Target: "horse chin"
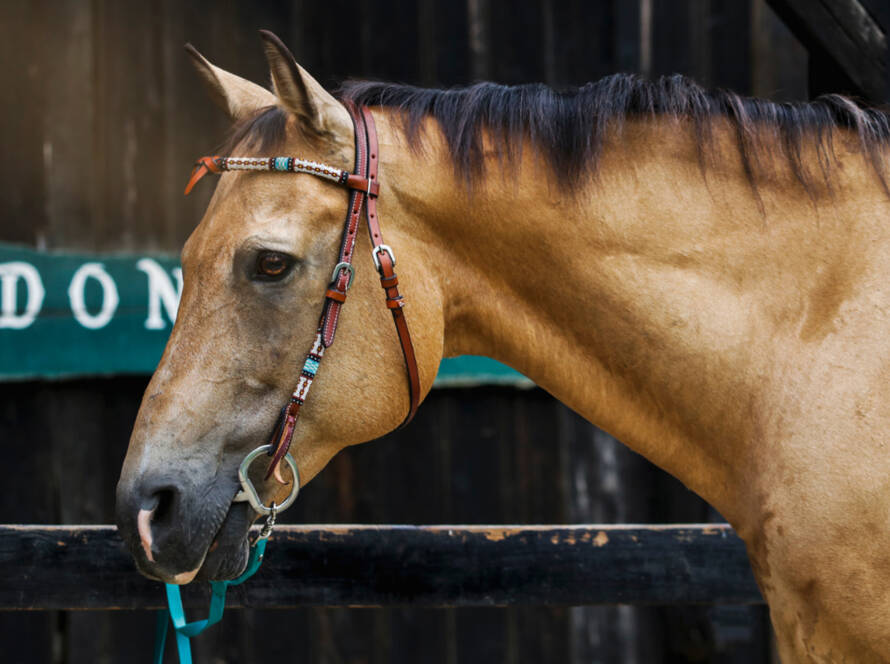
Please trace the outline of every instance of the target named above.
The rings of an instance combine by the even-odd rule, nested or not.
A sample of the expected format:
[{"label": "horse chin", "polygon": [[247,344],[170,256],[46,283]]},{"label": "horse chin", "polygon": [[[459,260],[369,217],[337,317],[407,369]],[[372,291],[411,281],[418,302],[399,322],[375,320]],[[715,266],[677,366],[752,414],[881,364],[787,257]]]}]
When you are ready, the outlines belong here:
[{"label": "horse chin", "polygon": [[195,578],[199,581],[224,580],[235,578],[243,572],[246,567],[249,553],[248,534],[254,516],[246,503],[234,504],[227,514],[215,537]]}]

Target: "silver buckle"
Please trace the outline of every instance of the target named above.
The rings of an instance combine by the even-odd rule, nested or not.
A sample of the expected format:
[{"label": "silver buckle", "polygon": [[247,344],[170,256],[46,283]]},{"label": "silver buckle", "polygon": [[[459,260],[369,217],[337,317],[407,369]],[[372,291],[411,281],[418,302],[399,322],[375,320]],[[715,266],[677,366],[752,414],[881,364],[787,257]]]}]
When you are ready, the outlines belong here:
[{"label": "silver buckle", "polygon": [[381,244],[374,248],[372,255],[373,260],[378,272],[382,271],[379,256],[380,251],[386,251],[390,257],[394,268],[396,264],[396,259],[393,251],[389,245]]},{"label": "silver buckle", "polygon": [[348,291],[352,284],[355,276],[355,271],[353,265],[347,262],[339,262],[334,268],[331,278],[331,282],[334,283],[338,279],[341,269],[346,269],[349,274],[349,278],[345,290]]},{"label": "silver buckle", "polygon": [[259,515],[272,515],[289,507],[295,500],[300,489],[299,474],[294,460],[290,453],[285,454],[284,459],[290,467],[293,477],[293,486],[289,495],[282,503],[277,504],[273,502],[271,506],[264,505],[256,488],[248,476],[249,467],[256,458],[272,451],[273,446],[267,444],[257,448],[245,456],[238,470],[238,478],[242,488],[233,498],[233,502],[248,502]]}]

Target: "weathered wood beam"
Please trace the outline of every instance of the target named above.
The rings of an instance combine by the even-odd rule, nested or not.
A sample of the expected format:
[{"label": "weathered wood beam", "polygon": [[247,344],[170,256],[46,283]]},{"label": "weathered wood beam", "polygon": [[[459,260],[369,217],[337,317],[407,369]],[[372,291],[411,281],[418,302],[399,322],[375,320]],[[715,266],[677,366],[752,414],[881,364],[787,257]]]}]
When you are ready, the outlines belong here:
[{"label": "weathered wood beam", "polygon": [[[885,28],[880,25],[860,0],[766,0],[796,36],[809,49],[811,56],[811,82],[817,85],[816,93],[831,91],[857,93],[872,102],[881,102],[887,100],[888,84],[888,41]],[[855,90],[845,90],[832,71],[834,67],[854,86]]]},{"label": "weathered wood beam", "polygon": [[[630,604],[762,604],[741,540],[727,524],[658,526],[349,526],[333,525],[279,526],[269,544],[263,568],[249,583],[230,589],[230,607],[287,608],[302,606],[466,606]],[[0,610],[132,609],[158,608],[163,600],[162,586],[139,575],[113,526],[19,526],[0,526],[0,568],[5,573],[0,589]],[[206,602],[207,584],[195,584],[184,591],[186,605],[201,606]]]}]

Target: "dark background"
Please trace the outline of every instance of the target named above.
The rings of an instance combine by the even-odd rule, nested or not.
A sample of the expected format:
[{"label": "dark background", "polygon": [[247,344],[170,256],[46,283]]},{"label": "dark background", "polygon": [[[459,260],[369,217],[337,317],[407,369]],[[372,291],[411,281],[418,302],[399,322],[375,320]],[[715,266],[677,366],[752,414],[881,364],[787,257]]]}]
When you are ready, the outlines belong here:
[{"label": "dark background", "polygon": [[[6,100],[0,134],[0,241],[53,249],[178,251],[203,212],[210,186],[185,199],[180,194],[193,160],[221,142],[229,123],[207,98],[181,47],[189,40],[217,65],[264,84],[268,77],[256,30],[267,27],[282,37],[305,67],[330,88],[348,76],[447,86],[486,79],[507,83],[542,81],[558,86],[578,84],[621,70],[652,76],[682,72],[705,84],[778,100],[806,99],[808,54],[763,0],[473,0],[277,1],[121,2],[109,0],[16,1],[0,3],[0,84]],[[346,450],[309,486],[283,520],[316,523],[659,523],[722,520],[711,508],[669,477],[538,390],[484,387],[434,390],[409,428],[374,443]],[[222,623],[197,640],[197,662],[301,661],[309,663],[456,662],[769,662],[772,657],[767,613],[764,607],[618,607],[471,609],[308,609],[297,611],[230,611]],[[5,486],[0,498],[0,523],[112,523],[114,486],[147,376],[0,384],[0,428]],[[0,613],[0,659],[9,662],[86,662],[149,661],[154,622],[147,612]]]}]

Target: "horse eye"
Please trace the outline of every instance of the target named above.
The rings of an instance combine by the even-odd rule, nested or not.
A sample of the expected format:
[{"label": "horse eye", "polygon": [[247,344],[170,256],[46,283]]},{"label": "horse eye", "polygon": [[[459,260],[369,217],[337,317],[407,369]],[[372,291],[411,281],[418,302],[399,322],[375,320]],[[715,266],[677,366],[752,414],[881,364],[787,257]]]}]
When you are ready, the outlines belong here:
[{"label": "horse eye", "polygon": [[288,273],[294,262],[293,258],[280,252],[267,251],[259,254],[257,258],[255,269],[255,276],[262,279],[275,280],[280,279]]}]

